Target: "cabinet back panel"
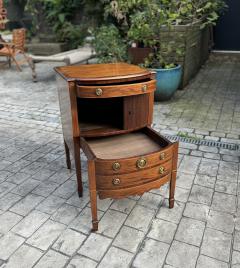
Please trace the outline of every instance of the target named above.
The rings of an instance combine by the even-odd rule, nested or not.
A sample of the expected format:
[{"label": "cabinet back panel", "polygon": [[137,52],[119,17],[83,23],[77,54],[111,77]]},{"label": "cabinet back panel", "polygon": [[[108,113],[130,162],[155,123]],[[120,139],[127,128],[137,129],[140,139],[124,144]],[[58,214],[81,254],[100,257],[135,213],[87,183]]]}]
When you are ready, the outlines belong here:
[{"label": "cabinet back panel", "polygon": [[123,98],[100,99],[91,99],[79,98],[77,99],[78,107],[78,115],[80,127],[81,129],[81,123],[85,124],[86,123],[92,124],[94,127],[94,124],[101,125],[111,125],[118,128],[123,129]]},{"label": "cabinet back panel", "polygon": [[137,128],[140,126],[142,127],[148,125],[149,111],[149,94],[141,94],[143,95],[138,95],[124,98],[124,129],[132,129]]}]

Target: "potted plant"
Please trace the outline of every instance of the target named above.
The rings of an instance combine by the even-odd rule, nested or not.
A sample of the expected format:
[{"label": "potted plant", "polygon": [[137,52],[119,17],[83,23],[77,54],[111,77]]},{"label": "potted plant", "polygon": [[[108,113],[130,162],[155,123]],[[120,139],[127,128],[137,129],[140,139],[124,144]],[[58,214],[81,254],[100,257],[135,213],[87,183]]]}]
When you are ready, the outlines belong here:
[{"label": "potted plant", "polygon": [[[155,96],[155,100],[169,100],[172,96],[179,86],[183,77],[184,86],[200,67],[203,62],[201,59],[203,56],[201,52],[201,30],[209,25],[213,25],[219,16],[219,12],[225,7],[224,1],[220,0],[192,0],[170,1],[153,0],[145,2],[144,8],[134,13],[130,16],[130,27],[128,33],[128,37],[136,42],[143,42],[145,46],[152,48],[152,52],[145,62],[145,66],[156,70],[157,86],[157,90]],[[183,73],[182,63],[184,66],[184,76]]]},{"label": "potted plant", "polygon": [[170,30],[171,34],[168,34],[161,30],[160,37],[163,42],[167,43],[171,40],[175,40],[178,47],[182,47],[183,52],[181,56],[175,55],[178,62],[182,65],[183,69],[182,79],[180,89],[187,85],[192,78],[196,75],[201,67],[207,60],[213,45],[212,34],[212,29],[220,15],[227,7],[224,0],[193,0],[191,1],[185,0],[179,1],[168,1],[167,8],[172,17],[174,17]]},{"label": "potted plant", "polygon": [[129,48],[128,49],[128,56],[131,63],[136,64],[142,64],[149,56],[153,51],[151,47],[145,47],[143,43],[136,42],[132,42]]},{"label": "potted plant", "polygon": [[115,24],[117,27],[122,40],[125,40],[127,44],[127,53],[128,59],[131,63],[136,64],[140,64],[144,62],[144,61],[149,55],[152,51],[152,48],[146,47],[142,41],[134,40],[128,38],[128,32],[131,25],[131,18],[135,13],[144,9],[146,5],[146,0],[137,0],[139,1],[131,0],[126,1],[118,0],[104,0],[105,4],[105,9],[104,7],[105,12],[104,16],[106,21]]},{"label": "potted plant", "polygon": [[[174,61],[173,57],[172,62],[168,61],[165,61],[160,51],[160,49],[156,48],[155,47],[154,51],[145,62],[145,66],[152,69],[156,74],[157,88],[155,92],[155,100],[158,101],[166,101],[172,98],[172,97],[180,85],[182,77],[182,66]],[[172,49],[171,45],[166,49],[169,49],[167,53],[172,53]],[[181,53],[180,50],[179,53]]]},{"label": "potted plant", "polygon": [[155,100],[169,100],[180,85],[182,74],[182,67],[177,63],[176,56],[177,55],[181,56],[182,50],[176,43],[174,39],[168,43],[161,42],[160,32],[165,31],[169,33],[172,26],[172,18],[163,8],[159,8],[158,2],[154,2],[150,5],[146,5],[145,10],[137,12],[131,16],[131,26],[128,32],[129,39],[136,40],[143,42],[145,46],[151,48],[152,51],[145,61],[144,66],[151,69],[156,72],[157,88],[155,95]]},{"label": "potted plant", "polygon": [[[129,60],[133,63],[144,63],[144,59],[152,52],[152,45],[145,42],[147,38],[159,38],[162,49],[173,40],[175,42],[174,47],[182,49],[182,55],[171,53],[170,59],[163,55],[166,62],[174,62],[182,65],[182,76],[181,87],[187,85],[190,80],[198,71],[208,58],[212,43],[211,37],[212,35],[211,27],[216,24],[218,18],[222,11],[226,9],[226,5],[224,0],[183,0],[176,1],[170,0],[130,0],[126,1],[122,0],[102,0],[105,4],[105,19],[114,23],[120,31],[123,39],[128,41],[129,46],[128,50]],[[154,30],[155,35],[151,36]]]},{"label": "potted plant", "polygon": [[[180,75],[181,87],[185,86],[198,71],[207,59],[209,54],[209,49],[211,45],[208,27],[214,25],[221,11],[225,6],[224,0],[183,0],[179,1],[165,0],[130,0],[126,1],[120,0],[104,0],[104,15],[106,24],[110,23],[116,25],[120,39],[120,43],[124,43],[128,51],[128,60],[133,63],[137,64],[141,63],[150,68],[157,70],[157,74],[166,76],[170,73],[176,73],[176,79],[169,78],[171,82],[176,81],[175,85],[178,84],[178,78]],[[164,99],[169,98],[174,93],[164,94]],[[108,53],[112,54],[113,47],[109,46]],[[161,98],[156,92],[156,99]],[[161,85],[164,85],[162,77]]]}]

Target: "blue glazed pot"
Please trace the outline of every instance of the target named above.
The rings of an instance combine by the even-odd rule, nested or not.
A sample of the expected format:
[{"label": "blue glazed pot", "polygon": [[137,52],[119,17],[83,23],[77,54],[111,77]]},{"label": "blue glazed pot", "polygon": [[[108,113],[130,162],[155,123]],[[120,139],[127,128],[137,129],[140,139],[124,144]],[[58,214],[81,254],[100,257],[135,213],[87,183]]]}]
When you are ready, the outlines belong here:
[{"label": "blue glazed pot", "polygon": [[158,101],[165,101],[170,99],[178,88],[180,84],[182,75],[182,69],[181,65],[178,65],[177,67],[169,69],[154,69],[155,73],[156,71],[157,88],[155,92],[155,100]]}]

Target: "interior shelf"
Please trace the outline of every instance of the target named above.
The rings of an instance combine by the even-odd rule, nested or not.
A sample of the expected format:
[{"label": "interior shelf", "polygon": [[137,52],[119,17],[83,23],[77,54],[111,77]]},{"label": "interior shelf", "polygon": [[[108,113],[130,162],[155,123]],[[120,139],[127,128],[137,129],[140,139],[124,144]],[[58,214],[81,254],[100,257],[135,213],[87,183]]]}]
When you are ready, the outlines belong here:
[{"label": "interior shelf", "polygon": [[78,98],[78,102],[79,112],[78,116],[80,129],[83,136],[102,135],[104,136],[108,134],[110,135],[120,131],[120,132],[124,131],[123,124],[123,98],[105,99],[92,99]]}]

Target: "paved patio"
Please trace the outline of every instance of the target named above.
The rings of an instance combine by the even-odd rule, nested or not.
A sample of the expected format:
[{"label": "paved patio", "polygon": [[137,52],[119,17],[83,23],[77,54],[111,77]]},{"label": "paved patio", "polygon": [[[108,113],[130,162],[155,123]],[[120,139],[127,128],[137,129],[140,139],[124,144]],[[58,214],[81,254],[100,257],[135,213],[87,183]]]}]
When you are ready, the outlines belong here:
[{"label": "paved patio", "polygon": [[[20,75],[16,70],[0,69],[0,267],[16,268],[47,267],[89,268],[95,267],[192,268],[215,268],[240,267],[240,215],[238,205],[238,188],[240,150],[236,151],[185,143],[180,144],[179,165],[175,209],[169,210],[167,206],[168,187],[149,192],[140,197],[133,197],[119,201],[107,200],[99,201],[100,230],[96,233],[90,233],[91,222],[87,180],[86,162],[84,162],[84,196],[80,201],[77,195],[74,171],[70,172],[66,169],[55,79],[53,65],[39,64],[37,67],[39,75],[39,83],[31,83],[31,74],[27,66]],[[209,62],[185,91],[179,91],[171,102],[155,104],[154,127],[163,134],[174,135],[178,134],[198,138],[239,144],[240,124],[240,63],[231,63]]]}]

